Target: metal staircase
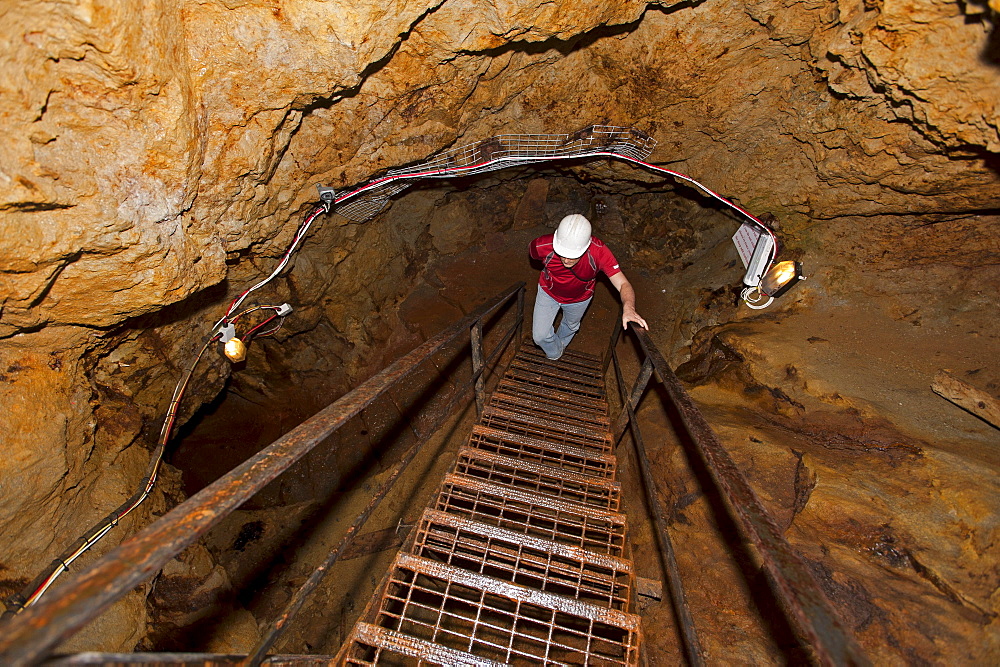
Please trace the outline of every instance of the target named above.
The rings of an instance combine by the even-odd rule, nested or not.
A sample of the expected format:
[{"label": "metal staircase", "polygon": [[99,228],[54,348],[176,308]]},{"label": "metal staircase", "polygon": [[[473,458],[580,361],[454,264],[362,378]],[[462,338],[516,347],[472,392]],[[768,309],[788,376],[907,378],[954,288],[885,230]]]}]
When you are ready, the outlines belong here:
[{"label": "metal staircase", "polygon": [[635,577],[626,542],[626,517],[619,511],[620,494],[600,361],[595,357],[569,351],[558,362],[551,362],[528,342],[520,347],[431,504],[423,514],[407,548],[400,553],[339,654],[337,662],[354,665],[433,663],[455,665],[523,663],[556,664],[634,665],[639,661],[640,618],[631,612]]},{"label": "metal staircase", "polygon": [[[864,665],[869,663],[806,564],[787,540],[645,330],[629,328],[640,366],[634,381],[626,382],[617,351],[624,330],[617,324],[603,360],[571,351],[551,363],[527,340],[514,355],[524,320],[524,284],[510,287],[377,373],[64,582],[58,591],[0,621],[0,665],[64,664],[69,665],[187,665],[422,664],[564,664],[631,665],[640,661],[640,618],[632,612],[636,580],[626,542],[613,444],[629,431],[639,479],[650,514],[676,628],[656,627],[657,636],[669,643],[674,633],[688,665],[706,664],[671,543],[667,512],[656,492],[657,474],[647,455],[636,410],[650,384],[658,385],[659,398],[675,413],[677,433],[682,434],[747,543],[759,557],[775,597],[802,645],[822,665]],[[173,558],[379,399],[431,367],[456,389],[449,398],[399,410],[399,418],[415,436],[332,549],[271,621],[252,650],[244,655],[189,653],[85,653],[51,657],[58,646],[137,586],[153,577]],[[283,634],[426,442],[462,402],[474,396],[481,417],[440,488],[335,660],[330,656],[274,653]],[[435,355],[450,357],[465,339],[470,346],[471,375],[437,367]],[[612,368],[619,404],[614,420],[609,421],[602,370]],[[513,358],[487,404],[486,383],[512,353]]]}]

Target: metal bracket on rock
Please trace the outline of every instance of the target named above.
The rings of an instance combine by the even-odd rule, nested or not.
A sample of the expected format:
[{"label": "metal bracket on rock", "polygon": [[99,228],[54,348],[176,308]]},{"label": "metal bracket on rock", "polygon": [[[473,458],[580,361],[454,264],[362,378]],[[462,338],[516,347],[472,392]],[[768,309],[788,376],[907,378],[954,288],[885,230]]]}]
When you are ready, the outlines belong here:
[{"label": "metal bracket on rock", "polygon": [[319,192],[320,201],[326,213],[329,214],[336,197],[336,192],[334,188],[317,184],[317,188]]}]

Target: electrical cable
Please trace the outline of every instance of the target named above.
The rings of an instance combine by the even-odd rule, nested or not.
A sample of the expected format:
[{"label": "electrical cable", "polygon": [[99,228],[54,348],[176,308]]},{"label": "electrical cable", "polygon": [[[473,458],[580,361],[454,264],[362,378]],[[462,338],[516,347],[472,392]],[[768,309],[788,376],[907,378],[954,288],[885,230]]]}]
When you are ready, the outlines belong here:
[{"label": "electrical cable", "polygon": [[[324,202],[309,214],[299,228],[281,260],[272,273],[236,297],[214,328],[234,322],[232,312],[239,307],[248,295],[270,282],[284,269],[301,241],[319,215],[363,194],[391,186],[398,181],[454,177],[531,163],[571,159],[614,158],[625,160],[659,173],[665,174],[685,181],[739,214],[771,236],[773,242],[768,262],[768,266],[777,256],[778,242],[773,231],[759,219],[730,200],[720,195],[698,181],[684,174],[652,164],[631,154],[647,155],[656,142],[635,130],[602,126],[593,126],[580,132],[577,136],[609,136],[618,138],[619,150],[591,150],[585,147],[575,152],[545,155],[538,152],[558,152],[552,142],[577,135],[515,135],[506,137],[509,141],[516,140],[521,136],[530,136],[532,143],[529,149],[522,149],[526,155],[504,156],[476,161],[471,164],[428,169],[426,165],[419,165],[374,179],[348,192],[335,196],[330,203]],[[479,143],[461,147],[433,160],[452,162],[467,154],[476,154],[475,148],[495,140],[500,147],[498,136]]]},{"label": "electrical cable", "polygon": [[5,602],[7,611],[4,616],[20,613],[23,609],[35,603],[49,588],[62,573],[68,571],[70,565],[84,553],[92,547],[147,498],[155,484],[162,461],[165,448],[173,428],[180,403],[196,367],[209,347],[220,336],[213,334],[205,343],[194,360],[177,383],[167,411],[157,444],[139,490],[109,515],[100,521],[51,563],[48,568],[18,594],[10,596]]},{"label": "electrical cable", "polygon": [[469,165],[390,175],[376,179],[353,190],[336,197],[333,203],[336,205],[364,193],[381,187],[398,180],[453,177],[463,175],[467,172],[478,172],[505,168],[502,163],[513,162],[512,167],[527,163],[601,157],[616,158],[631,162],[656,172],[666,174],[685,181],[726,206],[737,212],[771,236],[774,243],[770,254],[769,263],[776,257],[778,241],[773,231],[758,218],[728,199],[720,195],[695,179],[681,173],[655,165],[628,155],[610,151],[592,151],[581,155],[556,156],[502,157]]},{"label": "electrical cable", "polygon": [[279,317],[277,314],[276,314],[269,317],[250,329],[243,335],[243,340],[246,344],[255,334],[259,329],[268,324]]},{"label": "electrical cable", "polygon": [[231,323],[230,317],[232,313],[245,299],[251,293],[264,286],[276,277],[287,265],[296,248],[311,226],[314,220],[322,213],[326,211],[326,206],[319,206],[306,218],[297,231],[291,243],[277,266],[270,275],[246,290],[233,300],[223,318],[216,324],[216,328],[222,324]]},{"label": "electrical cable", "polygon": [[[747,306],[752,309],[758,310],[766,308],[773,302],[774,298],[763,293],[759,285],[755,287],[746,287],[741,293],[741,297]],[[761,303],[761,297],[767,297],[767,300]],[[751,297],[756,291],[757,297]]]},{"label": "electrical cable", "polygon": [[[319,188],[326,206],[338,206],[350,199],[359,198],[337,211],[346,216],[360,216],[362,220],[378,212],[392,194],[402,191],[408,184],[394,182],[430,178],[446,178],[502,169],[506,167],[555,160],[609,158],[619,159],[683,181],[734,211],[768,235],[772,241],[764,267],[770,267],[777,257],[779,242],[772,229],[746,210],[690,176],[649,162],[645,159],[655,146],[655,141],[643,134],[631,129],[608,126],[592,126],[572,135],[503,135],[445,152],[422,164],[387,174],[337,196],[328,188]],[[761,309],[772,303],[771,298],[761,305],[759,299],[751,300],[744,289],[744,300],[750,308]],[[468,164],[455,164],[466,159]]]}]

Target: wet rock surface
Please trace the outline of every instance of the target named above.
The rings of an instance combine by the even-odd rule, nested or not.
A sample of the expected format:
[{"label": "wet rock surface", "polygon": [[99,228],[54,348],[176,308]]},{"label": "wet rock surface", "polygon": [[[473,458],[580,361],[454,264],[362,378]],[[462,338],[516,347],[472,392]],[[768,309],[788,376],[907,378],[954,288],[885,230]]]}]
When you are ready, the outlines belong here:
[{"label": "wet rock surface", "polygon": [[[773,213],[787,254],[804,260],[809,281],[770,310],[755,314],[736,304],[742,266],[728,241],[737,223],[693,189],[623,165],[599,163],[520,172],[417,188],[365,225],[325,215],[306,238],[289,271],[259,294],[262,303],[291,303],[296,309],[273,338],[254,341],[246,366],[231,368],[214,350],[197,369],[179,415],[182,423],[225,390],[243,400],[207,439],[244,425],[233,460],[364,379],[484,298],[533,272],[517,247],[568,212],[588,213],[640,288],[639,307],[673,366],[683,363],[709,416],[873,656],[898,661],[996,661],[996,430],[929,392],[930,379],[942,368],[997,396],[998,135],[1000,92],[995,15],[982,3],[811,2],[585,3],[406,1],[367,6],[295,0],[281,3],[12,4],[4,10],[0,75],[0,286],[0,397],[6,455],[0,461],[0,593],[15,593],[80,533],[132,494],[142,478],[174,385],[233,296],[274,269],[315,198],[316,181],[344,188],[381,171],[499,133],[568,132],[595,122],[635,126],[659,141],[651,160],[694,176],[757,214]],[[159,594],[148,586],[129,596],[65,648],[118,650],[155,644],[202,613],[179,604],[194,590],[230,595],[218,569],[241,532],[228,545],[171,565]],[[740,558],[723,565],[717,578],[703,576],[705,621],[718,635],[712,654],[768,660],[795,648],[768,611],[754,610],[750,594],[767,589]],[[189,442],[184,478],[168,465],[152,496],[79,565],[83,566],[227,467],[228,458],[200,465]],[[320,461],[247,512],[266,512],[269,501],[295,505],[329,491],[356,459],[344,454]],[[678,450],[658,456],[680,517],[713,519]],[[675,523],[691,563],[739,545],[677,519]],[[244,651],[256,624],[240,610],[225,636]],[[587,317],[596,322],[612,318],[616,302],[606,292]],[[601,352],[606,331],[586,327],[577,344]],[[290,386],[309,398],[289,401]]]}]

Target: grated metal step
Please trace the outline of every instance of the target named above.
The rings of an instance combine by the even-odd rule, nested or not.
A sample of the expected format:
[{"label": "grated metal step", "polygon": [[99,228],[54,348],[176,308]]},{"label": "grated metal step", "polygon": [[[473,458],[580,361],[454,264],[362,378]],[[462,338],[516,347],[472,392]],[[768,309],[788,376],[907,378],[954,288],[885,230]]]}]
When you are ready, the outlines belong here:
[{"label": "grated metal step", "polygon": [[571,351],[555,363],[527,342],[516,355],[428,509],[339,654],[339,664],[443,664],[448,665],[549,664],[634,665],[639,661],[639,617],[628,612],[634,602],[635,576],[626,545],[626,519],[619,511],[621,498],[599,359]]},{"label": "grated metal step", "polygon": [[593,401],[599,405],[606,405],[603,400],[604,391],[601,387],[582,384],[571,380],[564,380],[555,378],[525,369],[517,368],[510,368],[505,374],[504,378],[520,384],[530,384],[557,391]]},{"label": "grated metal step", "polygon": [[568,405],[562,401],[528,398],[503,392],[498,389],[493,394],[490,405],[502,409],[526,412],[558,421],[563,420],[568,423],[587,424],[598,427],[607,427],[610,421],[605,413],[597,411],[589,412]]},{"label": "grated metal step", "polygon": [[[639,637],[639,616],[582,602],[577,600],[497,579],[461,568],[401,552],[392,567],[373,626],[430,644],[466,654],[472,659],[481,658],[501,663],[543,662],[560,664],[584,664],[627,665],[636,663]],[[422,659],[438,662],[442,658],[433,654]]]},{"label": "grated metal step", "polygon": [[607,450],[595,447],[585,447],[543,440],[505,432],[477,425],[473,429],[469,442],[470,447],[490,451],[528,461],[534,461],[601,477],[614,477],[616,468],[616,458]]},{"label": "grated metal step", "polygon": [[518,488],[532,492],[543,493],[575,502],[591,504],[617,512],[620,502],[620,487],[617,482],[601,477],[577,473],[560,467],[517,459],[490,452],[467,447],[460,450],[455,468],[456,473]]},{"label": "grated metal step", "polygon": [[568,419],[553,419],[546,416],[539,416],[513,411],[490,405],[485,410],[481,420],[483,425],[499,429],[516,428],[538,434],[547,439],[559,440],[566,436],[575,436],[583,441],[606,443],[611,443],[611,434],[594,429],[592,425],[582,425],[578,422],[573,422]]},{"label": "grated metal step", "polygon": [[523,585],[564,595],[614,609],[627,610],[632,581],[632,565],[629,560],[510,531],[435,510],[426,510],[419,524],[413,553]]},{"label": "grated metal step", "polygon": [[542,362],[531,360],[524,360],[514,359],[510,368],[522,370],[544,377],[578,384],[599,389],[603,388],[603,379],[595,372],[577,367],[569,368],[549,362]]},{"label": "grated metal step", "polygon": [[615,512],[570,503],[540,494],[533,494],[515,489],[455,475],[447,475],[435,508],[502,527],[620,556],[625,550],[625,517]]},{"label": "grated metal step", "polygon": [[598,357],[584,353],[579,353],[572,350],[566,350],[562,358],[556,362],[549,361],[541,349],[534,346],[529,339],[525,339],[524,343],[518,353],[518,358],[525,359],[537,360],[544,363],[556,363],[565,366],[579,367],[599,374],[601,367],[601,363]]}]

